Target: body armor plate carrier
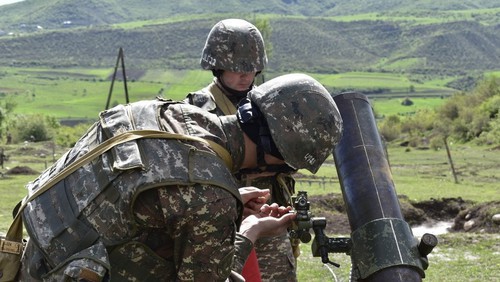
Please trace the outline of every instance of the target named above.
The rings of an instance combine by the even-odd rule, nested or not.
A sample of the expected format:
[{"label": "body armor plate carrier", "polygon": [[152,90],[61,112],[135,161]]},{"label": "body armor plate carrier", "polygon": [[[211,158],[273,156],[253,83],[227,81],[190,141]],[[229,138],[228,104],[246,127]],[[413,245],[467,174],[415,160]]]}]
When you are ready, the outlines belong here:
[{"label": "body armor plate carrier", "polygon": [[[27,204],[23,212],[23,220],[30,238],[26,258],[30,275],[39,279],[49,278],[95,276],[99,279],[86,278],[90,280],[101,280],[109,271],[114,259],[121,265],[130,257],[121,246],[135,244],[132,239],[138,234],[132,211],[134,201],[139,193],[152,188],[173,185],[188,185],[196,183],[211,184],[226,189],[234,195],[238,195],[237,186],[229,170],[222,159],[210,151],[201,150],[185,142],[173,139],[151,139],[145,138],[119,144],[77,169],[48,190]],[[93,125],[72,149],[28,186],[29,194],[33,194],[42,186],[67,166],[104,141],[123,132],[134,130],[160,130],[159,112],[163,105],[172,102],[157,100],[146,102],[139,102],[113,108],[101,113],[99,122]],[[135,264],[138,269],[152,269],[150,257],[144,266]],[[165,262],[158,258],[156,269],[165,268]],[[143,246],[145,253],[151,250]],[[207,166],[213,168],[209,171],[205,170]],[[111,270],[111,276],[118,274]],[[137,278],[144,279],[144,271],[141,276]],[[109,254],[112,249],[117,251]]]}]

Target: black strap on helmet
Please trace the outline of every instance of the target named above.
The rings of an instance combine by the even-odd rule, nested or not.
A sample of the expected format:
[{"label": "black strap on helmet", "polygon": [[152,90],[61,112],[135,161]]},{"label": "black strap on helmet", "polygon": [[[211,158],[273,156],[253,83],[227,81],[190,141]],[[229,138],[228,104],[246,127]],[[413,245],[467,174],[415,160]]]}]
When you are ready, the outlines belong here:
[{"label": "black strap on helmet", "polygon": [[297,170],[293,168],[286,164],[282,164],[280,165],[268,165],[260,167],[242,169],[237,173],[237,177],[239,175],[252,174],[256,174],[266,172],[280,173],[284,173],[287,174],[296,172]]},{"label": "black strap on helmet", "polygon": [[267,168],[275,167],[267,165],[264,159],[264,154],[267,153],[283,161],[283,157],[276,146],[271,136],[271,132],[264,116],[257,106],[248,98],[244,98],[238,105],[236,115],[240,124],[241,128],[247,135],[257,146],[257,162],[258,166],[266,167],[266,171],[270,171]]}]

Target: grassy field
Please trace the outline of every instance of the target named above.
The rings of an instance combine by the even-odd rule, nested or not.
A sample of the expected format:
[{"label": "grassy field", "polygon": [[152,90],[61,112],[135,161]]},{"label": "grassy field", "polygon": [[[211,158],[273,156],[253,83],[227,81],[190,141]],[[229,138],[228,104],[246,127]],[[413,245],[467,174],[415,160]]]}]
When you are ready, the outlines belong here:
[{"label": "grassy field", "polygon": [[486,25],[495,24],[496,20],[496,16],[500,10],[500,8],[493,8],[489,9],[476,9],[440,11],[431,12],[427,11],[410,11],[410,10],[403,12],[402,11],[382,13],[374,13],[358,14],[346,16],[337,16],[333,18],[337,21],[343,21],[347,22],[365,20],[370,20],[375,21],[375,20],[399,22],[409,25],[422,25],[438,23],[443,23],[460,20],[465,21],[474,21]]},{"label": "grassy field", "polygon": [[411,115],[421,109],[430,109],[438,107],[442,105],[445,100],[444,98],[428,97],[410,98],[413,103],[412,105],[405,106],[401,105],[401,104],[405,98],[392,98],[370,98],[374,110],[377,115],[389,116],[392,115],[406,116]]},{"label": "grassy field", "polygon": [[[95,118],[99,112],[105,109],[111,85],[110,79],[113,73],[113,68],[105,69],[62,69],[14,68],[0,67],[0,105],[8,101],[16,103],[15,113],[43,114],[62,119],[73,118]],[[357,72],[341,74],[310,74],[329,89],[376,89],[380,88],[387,89],[387,94],[370,96],[376,111],[391,114],[413,112],[420,108],[433,107],[442,104],[442,97],[450,95],[454,90],[442,86],[442,83],[434,81],[417,85],[404,76],[381,73],[366,73]],[[198,90],[206,85],[212,79],[212,75],[209,71],[195,70],[149,70],[145,71],[128,68],[127,73],[128,79],[127,83],[128,95],[131,102],[147,99],[152,99],[159,95],[176,100],[183,99],[189,92]],[[114,84],[110,102],[113,105],[126,102],[123,82],[116,80]],[[407,96],[413,97],[414,105],[408,107],[400,105],[401,99]],[[267,74],[265,79],[270,79],[280,74]],[[410,86],[414,86],[414,92],[408,93]]]},{"label": "grassy field", "polygon": [[[459,144],[451,144],[450,151],[457,176],[458,183],[455,183],[450,164],[445,150],[417,149],[410,149],[392,144],[388,146],[389,160],[396,191],[400,195],[407,195],[411,201],[424,201],[432,198],[459,197],[479,203],[500,199],[498,183],[500,179],[497,163],[500,156],[500,149]],[[334,193],[341,193],[333,158],[329,158],[315,176],[320,179],[327,179],[332,178],[332,184],[323,185],[319,183],[299,180],[299,189],[304,189],[311,195]],[[300,171],[302,175],[311,176],[307,171]]]},{"label": "grassy field", "polygon": [[[434,198],[459,197],[479,203],[500,199],[498,188],[499,178],[497,164],[500,152],[497,148],[449,143],[459,182],[455,183],[445,151],[401,147],[396,144],[389,144],[388,149],[391,168],[397,194],[407,196],[412,201],[424,201]],[[95,118],[98,112],[104,109],[110,86],[109,78],[114,69],[81,69],[61,70],[0,68],[0,104],[10,101],[16,101],[15,113],[40,113],[62,118]],[[500,247],[498,235],[473,234],[447,234],[438,236],[441,242],[430,256],[431,263],[425,281],[493,281],[499,278],[496,270],[500,264],[498,257]],[[402,107],[401,102],[412,83],[404,76],[370,73],[349,73],[336,75],[312,75],[327,87],[349,87],[354,85],[364,88],[388,88],[393,95],[375,96],[370,97],[376,112],[385,115],[411,113],[423,108],[437,107],[446,100],[440,94],[449,94],[450,90],[442,87],[446,79],[431,81],[424,84],[415,85],[415,93],[420,97],[411,97],[414,105]],[[58,147],[53,153],[50,143],[27,143],[25,144],[0,146],[9,158],[1,170],[0,187],[0,233],[5,232],[10,224],[12,207],[27,194],[24,186],[46,168],[67,149]],[[183,98],[187,92],[202,88],[212,77],[210,72],[200,71],[178,71],[148,70],[136,78],[129,79],[128,88],[131,101],[153,98],[158,95],[177,100]],[[326,269],[318,258],[313,258],[310,251],[310,244],[302,244],[298,267],[299,281],[349,281],[350,257],[342,254],[330,254],[330,259],[341,264],[341,268]],[[329,158],[311,182],[312,176],[306,171],[301,171],[302,176],[297,181],[297,190],[305,190],[311,195],[321,195],[331,193],[341,194],[333,158]],[[111,103],[125,103],[122,81],[116,81],[114,87]],[[32,175],[6,175],[9,169],[26,166],[37,172]],[[334,237],[339,234],[327,234]]]},{"label": "grassy field", "polygon": [[[451,154],[458,177],[458,183],[455,183],[445,151],[413,149],[392,145],[388,147],[389,158],[396,191],[398,195],[406,195],[412,201],[416,202],[444,198],[458,197],[480,203],[500,200],[500,191],[498,186],[499,178],[497,162],[500,157],[500,150],[496,148],[451,144]],[[429,256],[430,266],[426,273],[426,281],[436,282],[473,281],[500,281],[500,275],[497,270],[500,265],[500,234],[464,233],[449,233],[438,235],[439,244]],[[348,281],[350,268],[350,257],[344,254],[330,254],[330,260],[341,264],[340,269],[330,266],[331,270],[324,266],[319,257],[312,257],[310,244],[301,244],[302,255],[299,257],[298,266],[299,281]],[[333,184],[329,183],[323,185],[306,181],[299,181],[298,189],[307,190],[309,195],[316,195],[330,193],[341,193],[340,183],[334,180]],[[327,178],[336,176],[336,171],[331,159],[319,169],[317,176]],[[349,234],[326,234],[332,237],[345,236]]]},{"label": "grassy field", "polygon": [[[479,22],[486,25],[491,24],[495,24],[495,16],[500,10],[500,8],[492,8],[490,9],[479,9],[457,10],[443,11],[432,13],[419,11],[415,11],[379,13],[375,13],[357,14],[345,16],[324,17],[327,19],[346,22],[361,21],[365,20],[370,21],[387,21],[404,23],[408,25],[424,25],[429,24],[444,23],[458,20]],[[205,19],[211,15],[201,14],[203,15],[187,15],[174,16],[162,19],[129,22],[112,25],[116,27],[125,29],[134,28],[151,25],[155,25],[183,21],[188,17],[191,19]],[[283,16],[281,15],[259,13],[258,17],[262,19],[271,19]],[[288,15],[289,18],[306,18],[303,16],[294,16]],[[222,15],[212,16],[216,19],[223,17]],[[227,15],[230,17],[234,15]]]},{"label": "grassy field", "polygon": [[[396,191],[398,195],[406,195],[411,201],[424,201],[432,198],[459,197],[479,203],[500,199],[498,184],[499,179],[497,163],[500,158],[500,150],[493,148],[451,144],[451,152],[460,183],[455,184],[445,151],[410,149],[390,144],[388,151]],[[430,267],[426,272],[426,281],[498,281],[498,272],[500,247],[499,234],[461,233],[451,233],[438,236],[439,244],[430,256]],[[12,208],[26,193],[24,186],[33,179],[38,175],[5,175],[8,170],[18,166],[26,166],[38,172],[42,171],[64,152],[65,148],[57,148],[54,159],[50,143],[28,143],[20,145],[8,145],[2,146],[9,158],[2,170],[3,176],[0,180],[0,190],[3,194],[0,198],[0,232],[5,232],[10,224]],[[301,254],[298,264],[298,276],[300,281],[348,281],[350,265],[350,257],[343,254],[330,254],[330,260],[341,264],[340,268],[331,268],[338,280],[335,280],[329,269],[322,265],[320,258],[312,257],[309,244],[301,244]],[[305,190],[310,195],[333,193],[340,194],[341,191],[332,157],[321,168],[315,176],[319,179],[333,180],[327,183],[301,181],[302,177],[297,181],[297,190]],[[326,234],[331,237],[349,235],[347,234]],[[311,175],[304,171],[300,171],[304,175]]]},{"label": "grassy field", "polygon": [[[500,262],[498,258],[500,252],[499,235],[494,235],[449,233],[438,236],[439,244],[428,257],[430,264],[429,268],[426,270],[424,282],[454,282],[458,281],[469,282],[492,281],[500,281],[500,276],[498,269]],[[312,257],[311,253],[310,244],[302,244],[301,249],[302,253],[298,260],[298,281],[322,282],[327,281],[349,282],[350,261],[350,257],[344,254],[339,254],[329,255],[330,260],[340,264],[340,268],[336,268],[332,266],[328,268],[321,263],[321,259],[317,257]]]}]

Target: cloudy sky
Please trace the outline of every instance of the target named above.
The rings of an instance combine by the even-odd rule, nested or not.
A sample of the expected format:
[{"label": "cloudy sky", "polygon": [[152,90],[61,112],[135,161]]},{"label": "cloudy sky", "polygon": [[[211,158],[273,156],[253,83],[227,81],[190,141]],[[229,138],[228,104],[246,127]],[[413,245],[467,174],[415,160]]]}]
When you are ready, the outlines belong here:
[{"label": "cloudy sky", "polygon": [[0,0],[0,6],[2,5],[9,4],[21,1],[24,1],[22,0]]}]

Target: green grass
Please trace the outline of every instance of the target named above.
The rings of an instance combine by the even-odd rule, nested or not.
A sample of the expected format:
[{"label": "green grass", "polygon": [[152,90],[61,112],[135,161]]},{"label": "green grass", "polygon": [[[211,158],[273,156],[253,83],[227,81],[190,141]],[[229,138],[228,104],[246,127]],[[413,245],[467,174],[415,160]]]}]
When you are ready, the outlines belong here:
[{"label": "green grass", "polygon": [[186,14],[182,15],[178,15],[170,17],[158,19],[140,21],[136,21],[114,24],[110,25],[117,28],[130,29],[136,28],[153,25],[159,25],[163,24],[179,22],[183,22],[187,20],[193,20],[197,19],[204,20],[208,19],[213,18],[214,23],[222,19],[227,18],[231,18],[231,14],[213,14],[209,15],[205,14],[200,14],[196,15],[192,14]]},{"label": "green grass", "polygon": [[[297,270],[298,281],[318,282],[331,281],[335,281],[329,269],[321,263],[321,258],[312,256],[311,243],[306,243],[308,244],[301,243],[300,247],[301,251],[301,254],[298,259]],[[349,281],[349,273],[351,265],[351,258],[345,254],[329,254],[330,261],[340,264],[339,269],[329,264],[329,267],[333,272],[337,279],[344,282]],[[333,234],[327,234],[329,236],[334,238]]]},{"label": "green grass", "polygon": [[[417,201],[428,200],[432,198],[459,197],[479,203],[500,199],[498,184],[500,180],[497,163],[500,158],[500,150],[484,146],[460,145],[450,144],[450,152],[458,180],[458,185],[454,179],[445,149],[437,151],[429,149],[409,149],[390,143],[388,147],[389,160],[391,168],[391,174],[397,194],[408,196],[410,200]],[[317,195],[331,193],[342,193],[332,156],[320,169],[316,175],[318,182],[309,182],[299,176],[296,190],[305,190],[311,195]],[[304,175],[310,175],[309,171],[301,170],[300,173]],[[325,184],[321,183],[324,176]]]},{"label": "green grass", "polygon": [[[385,93],[377,94],[371,94],[369,98],[385,97],[418,96],[440,97],[442,95],[447,96],[457,91],[446,87],[436,81],[416,82],[410,80],[407,76],[387,73],[365,72],[347,72],[349,73],[333,74],[309,74],[312,76],[328,88],[347,89],[369,89],[374,90],[379,89],[383,89]],[[410,93],[410,88],[414,89]]]},{"label": "green grass", "polygon": [[496,18],[500,10],[500,8],[491,8],[489,9],[473,9],[461,10],[439,11],[434,12],[414,10],[382,13],[373,13],[357,14],[345,16],[338,16],[331,18],[334,20],[348,22],[365,20],[372,21],[387,21],[404,23],[408,25],[422,25],[443,23],[459,21],[474,21],[482,24],[489,25],[496,23]]},{"label": "green grass", "polygon": [[[451,144],[451,152],[460,183],[455,184],[445,151],[410,149],[389,143],[388,149],[395,189],[398,195],[406,195],[411,201],[424,201],[432,198],[459,197],[477,202],[499,200],[497,163],[500,158],[500,151],[492,148],[457,144]],[[17,102],[16,113],[41,113],[59,117],[83,117],[96,118],[98,112],[104,109],[110,85],[106,78],[112,73],[112,69],[69,69],[61,70],[0,68],[0,104],[10,98]],[[431,266],[426,272],[426,281],[491,281],[499,265],[495,255],[499,253],[498,235],[464,234],[449,234],[439,237],[440,243],[431,256]],[[200,70],[184,71],[148,70],[139,80],[129,81],[129,94],[132,101],[154,98],[163,89],[163,97],[177,100],[184,98],[188,92],[200,89],[212,79],[212,73]],[[412,82],[404,76],[375,73],[350,73],[337,75],[311,74],[327,87],[346,87],[356,86],[362,88],[388,87],[392,91],[406,91]],[[52,163],[51,152],[45,149],[43,143],[1,146],[10,158],[4,165],[3,173],[16,166],[28,166],[39,173]],[[5,232],[12,220],[12,207],[26,195],[25,185],[38,175],[10,175],[0,178],[0,232]],[[332,156],[312,179],[307,171],[300,171],[305,177],[298,178],[296,189],[307,191],[309,195],[319,195],[331,193],[340,194],[341,190]],[[415,105],[409,107],[400,105],[402,98],[380,97],[369,97],[376,112],[383,115],[398,114],[436,107],[446,101],[438,96],[411,98]],[[298,263],[298,281],[318,281],[333,280],[332,274],[321,262],[319,258],[312,257],[309,244],[301,244],[302,253]],[[350,267],[350,257],[343,254],[330,254],[330,259],[341,264],[340,268],[332,268],[339,281],[347,281]],[[416,92],[421,94],[430,89],[437,92],[442,91],[446,78],[416,85]],[[111,101],[124,103],[124,94],[122,82],[116,80]],[[65,149],[57,149],[57,159]],[[326,234],[330,236],[339,236],[335,234]]]},{"label": "green grass", "polygon": [[[8,99],[16,103],[15,113],[37,113],[62,118],[97,118],[97,113],[105,109],[112,81],[106,79],[113,73],[113,69],[68,69],[53,71],[42,69],[20,69],[2,68],[0,72],[0,102]],[[146,72],[145,76],[139,80],[127,80],[128,92],[130,102],[149,99],[153,99],[160,94],[162,88],[164,97],[177,100],[182,99],[191,91],[197,90],[210,82],[212,76],[210,72],[198,71],[165,71],[154,70]],[[126,102],[123,81],[116,80],[114,84],[111,99],[111,105]]]},{"label": "green grass", "polygon": [[426,83],[428,85],[432,85],[438,87],[443,87],[448,83],[459,77],[437,77],[427,80]]},{"label": "green grass", "polygon": [[437,17],[433,15],[423,16],[413,16],[408,14],[392,15],[394,14],[389,15],[385,15],[380,13],[368,13],[364,14],[359,14],[346,16],[342,16],[334,17],[335,21],[341,21],[348,22],[364,20],[376,21],[378,20],[383,21],[402,22],[410,24],[432,24],[441,23],[445,21],[441,18]]},{"label": "green grass", "polygon": [[[19,68],[0,67],[0,105],[7,100],[14,101],[17,105],[14,110],[15,113],[37,113],[52,116],[58,118],[95,118],[99,112],[105,109],[111,85],[109,78],[113,73],[113,69],[81,69],[77,68],[65,69]],[[370,97],[375,103],[376,110],[389,113],[412,112],[419,108],[433,106],[442,102],[438,97],[451,93],[452,90],[439,85],[435,82],[416,84],[411,82],[407,77],[395,74],[354,72],[339,74],[309,74],[330,89],[388,89],[384,95],[374,95]],[[200,70],[169,70],[153,69],[145,71],[130,69],[126,72],[130,76],[140,72],[140,78],[128,79],[128,92],[130,102],[148,99],[152,99],[161,94],[163,97],[181,101],[189,92],[198,90],[207,85],[213,78],[211,72]],[[111,100],[111,106],[118,103],[126,103],[123,81],[115,80]],[[398,100],[389,101],[384,98],[393,97],[403,97],[407,95],[412,95],[422,97],[431,97],[426,99],[415,98],[416,103],[411,107],[396,105]],[[269,79],[280,74],[269,74],[265,77]],[[415,92],[408,94],[410,86],[414,87]]]},{"label": "green grass", "polygon": [[169,78],[170,83],[164,96],[175,100],[179,100],[184,99],[186,95],[190,92],[199,90],[207,85],[212,81],[213,77],[212,73],[210,71],[196,70],[192,70],[187,72],[182,76],[177,78],[173,76]]},{"label": "green grass", "polygon": [[496,77],[500,76],[500,71],[493,71],[485,73],[486,76],[496,76]]},{"label": "green grass", "polygon": [[[15,145],[3,145],[0,147],[4,150],[4,154],[10,158],[5,162],[3,168],[1,169],[2,177],[0,177],[0,190],[2,194],[0,198],[0,233],[5,233],[12,220],[12,211],[14,207],[27,193],[25,187],[28,182],[32,181],[46,168],[52,164],[54,160],[60,157],[64,151],[61,149],[57,151],[56,155],[52,159],[52,150],[50,150],[50,143],[31,143]],[[31,168],[37,174],[29,175],[7,175],[6,172],[11,169],[17,167],[23,167],[25,166]]]},{"label": "green grass", "polygon": [[356,86],[360,88],[377,88],[400,89],[408,89],[411,84],[407,77],[395,74],[377,73],[371,72],[367,73],[363,72],[350,72],[349,73],[318,75],[314,75],[314,77],[323,84],[327,86],[332,86],[340,88],[344,88]]},{"label": "green grass", "polygon": [[15,206],[27,193],[26,189],[24,188],[27,183],[35,178],[37,176],[20,176],[12,177],[8,176],[7,178],[0,178],[0,191],[2,191],[2,197],[0,197],[0,234],[5,234],[9,227],[12,222],[13,216],[13,209]]},{"label": "green grass", "polygon": [[[498,269],[500,262],[498,255],[500,251],[499,235],[473,233],[473,234],[451,233],[438,236],[439,242],[437,246],[428,257],[430,266],[425,272],[426,277],[423,281],[435,282],[476,281],[500,281],[500,276]],[[338,280],[335,280],[332,274],[322,263],[320,258],[312,256],[311,251],[310,244],[301,244],[301,255],[298,259],[298,263],[297,272],[299,281],[324,282],[322,281],[349,281],[350,257],[344,254],[329,254],[330,260],[340,264],[340,268],[330,267]]]},{"label": "green grass", "polygon": [[[392,176],[397,194],[408,196],[410,200],[419,201],[445,197],[460,197],[477,202],[486,202],[500,199],[498,192],[498,159],[500,159],[500,151],[493,148],[451,144],[451,152],[458,175],[459,183],[455,185],[445,151],[407,149],[391,143],[388,148]],[[459,233],[438,236],[440,243],[430,256],[430,267],[426,272],[426,281],[496,281],[492,278],[498,278],[498,255],[500,248],[497,234]],[[18,166],[28,166],[39,173],[52,163],[52,151],[49,143],[30,143],[26,144],[2,146],[9,158],[1,171],[5,173],[8,169]],[[0,232],[5,232],[12,220],[12,207],[26,195],[25,184],[35,179],[38,175],[11,175],[0,178],[0,189],[2,193],[0,200]],[[312,257],[310,244],[301,244],[302,253],[298,262],[298,281],[334,281],[330,271],[322,265],[320,258]],[[305,190],[310,195],[333,193],[341,193],[332,156],[330,157],[316,175],[318,179],[333,180],[324,185],[318,183],[297,182],[297,190]],[[341,268],[332,268],[339,281],[347,281],[350,267],[350,257],[344,254],[329,254],[330,260],[341,264]],[[59,158],[65,149],[57,148],[55,158]],[[331,237],[340,236],[339,234],[326,234]],[[309,174],[305,171],[301,171],[305,175]],[[318,214],[313,216],[323,216]]]},{"label": "green grass", "polygon": [[386,117],[391,115],[406,116],[413,114],[417,111],[423,109],[433,109],[438,107],[442,105],[445,101],[445,99],[438,97],[411,98],[409,99],[413,102],[413,105],[405,106],[401,104],[404,98],[370,98],[372,106],[375,112],[378,116],[382,115]]},{"label": "green grass", "polygon": [[[448,194],[439,191],[439,187],[448,191],[456,196],[462,195],[463,198],[470,199],[478,202],[482,202],[490,200],[499,200],[498,188],[497,184],[499,180],[497,161],[500,156],[500,149],[493,147],[468,145],[449,143],[450,153],[457,177],[458,184],[454,184],[454,179],[447,155],[446,151],[443,149],[437,151],[433,150],[423,150],[413,149],[407,150],[406,148],[394,146],[389,146],[389,157],[393,175],[398,178],[412,180],[409,182],[402,182],[409,186],[428,191],[428,196],[422,198],[428,198],[435,194]],[[421,194],[423,191],[414,191],[407,194]]]},{"label": "green grass", "polygon": [[[412,201],[423,201],[431,199],[458,197],[478,203],[500,200],[498,184],[499,180],[497,163],[500,156],[500,150],[488,147],[480,147],[468,145],[454,144],[450,145],[453,162],[457,172],[459,184],[455,183],[445,150],[423,150],[413,149],[407,150],[394,144],[389,144],[388,151],[395,191],[399,195],[406,195]],[[426,273],[425,281],[442,281],[446,282],[463,281],[500,281],[500,276],[497,270],[500,265],[498,257],[500,247],[498,234],[460,233],[437,235],[439,241],[438,245],[429,256],[430,266]],[[329,270],[323,265],[319,257],[312,257],[310,244],[301,244],[302,253],[298,261],[298,281],[335,281]],[[341,193],[340,183],[336,182],[323,185],[298,181],[296,189],[307,191],[309,195],[317,195],[329,193]],[[330,260],[342,264],[340,268],[330,267],[339,281],[349,281],[350,257],[344,254],[329,254]],[[335,167],[331,163],[330,159],[318,171],[318,175],[337,179]],[[330,237],[347,236],[344,234],[326,234]],[[322,216],[320,213],[313,216]],[[310,206],[315,206],[313,201]]]}]

